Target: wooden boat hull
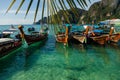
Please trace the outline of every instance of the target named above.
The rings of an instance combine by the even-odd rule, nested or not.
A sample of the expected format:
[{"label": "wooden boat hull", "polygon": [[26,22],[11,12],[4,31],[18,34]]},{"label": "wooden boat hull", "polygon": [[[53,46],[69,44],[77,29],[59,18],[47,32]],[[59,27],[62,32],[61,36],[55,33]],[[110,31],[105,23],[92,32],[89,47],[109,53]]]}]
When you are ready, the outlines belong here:
[{"label": "wooden boat hull", "polygon": [[99,44],[102,45],[106,44],[108,40],[106,38],[109,36],[107,35],[102,35],[100,36],[90,37],[94,42]]},{"label": "wooden boat hull", "polygon": [[119,34],[114,34],[110,36],[108,40],[111,42],[116,43],[118,43],[120,39],[120,34],[118,33]]},{"label": "wooden boat hull", "polygon": [[60,33],[56,34],[56,41],[59,42],[64,43],[66,46],[66,44],[68,41],[68,27],[64,27],[66,28],[65,33]]},{"label": "wooden boat hull", "polygon": [[7,55],[12,51],[18,48],[22,45],[22,42],[19,40],[12,40],[10,41],[6,41],[1,43],[0,46],[0,58],[2,58],[2,57]]},{"label": "wooden boat hull", "polygon": [[[87,37],[83,35],[73,35],[72,37],[73,39],[78,41],[79,43],[86,44],[98,44],[103,45],[107,42],[106,37],[107,39],[108,35],[97,36],[91,37]],[[74,42],[74,41],[73,40],[73,42]]]},{"label": "wooden boat hull", "polygon": [[85,36],[75,35],[74,34],[73,38],[79,41],[79,42],[83,44],[84,42],[85,44],[86,37]]},{"label": "wooden boat hull", "polygon": [[84,43],[88,43],[86,44],[91,43],[97,44],[95,43],[102,45],[103,45],[109,42],[118,43],[120,40],[120,34],[119,33],[113,34],[114,32],[114,27],[111,27],[110,32],[108,33],[101,33],[101,30],[95,30],[97,31],[93,30],[97,33],[95,33],[92,31],[91,30],[88,34],[89,28],[89,26],[87,27],[85,32],[83,32],[83,34],[76,35],[74,34],[73,33],[72,38],[78,41],[83,44]]},{"label": "wooden boat hull", "polygon": [[46,39],[47,39],[48,35],[49,34],[45,33],[34,32],[30,35],[28,35],[24,34],[23,27],[21,24],[18,28],[19,28],[21,34],[18,34],[17,37],[23,39],[24,40],[29,44],[36,43],[34,42],[42,41]]},{"label": "wooden boat hull", "polygon": [[66,38],[64,34],[58,34],[60,35],[56,35],[56,41],[61,43],[65,43],[66,42]]},{"label": "wooden boat hull", "polygon": [[37,35],[25,35],[25,39],[29,45],[30,44],[37,42],[42,41],[46,39],[47,39],[48,34],[39,34]]},{"label": "wooden boat hull", "polygon": [[[36,42],[42,41],[48,38],[48,34],[39,34],[35,35],[25,35],[24,34],[25,38],[26,41],[29,45]],[[17,37],[15,38],[21,39],[20,34],[19,34],[15,36]]]},{"label": "wooden boat hull", "polygon": [[93,41],[98,43],[99,44],[103,45],[109,42],[109,41],[113,43],[118,43],[120,39],[120,34],[112,34],[111,36],[108,34],[99,36],[91,37],[90,37]]}]

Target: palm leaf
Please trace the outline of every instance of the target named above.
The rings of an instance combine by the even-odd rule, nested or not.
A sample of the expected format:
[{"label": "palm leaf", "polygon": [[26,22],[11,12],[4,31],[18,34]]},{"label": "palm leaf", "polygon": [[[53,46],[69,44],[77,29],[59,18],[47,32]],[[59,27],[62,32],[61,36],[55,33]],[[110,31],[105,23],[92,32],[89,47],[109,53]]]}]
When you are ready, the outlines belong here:
[{"label": "palm leaf", "polygon": [[58,0],[61,7],[63,11],[63,15],[67,21],[69,23],[70,23],[69,19],[65,10],[64,9],[64,8],[60,0]]},{"label": "palm leaf", "polygon": [[[63,15],[68,23],[69,21],[68,15],[69,15],[67,11],[64,11],[68,9],[65,3],[65,1],[67,2],[69,6],[72,10],[76,17],[79,15],[75,9],[76,7],[77,9],[76,1],[82,8],[86,8],[84,7],[87,6],[86,0],[76,0],[78,1],[73,0],[49,0],[50,3],[46,5],[51,5],[49,4],[53,5],[51,7],[51,9],[48,7],[50,6],[46,7],[50,9],[47,9],[48,10],[49,10],[47,13],[49,17],[50,10],[51,10],[54,11],[52,14],[54,15],[56,13],[62,9],[63,11]],[[37,16],[38,10],[40,4],[40,0],[38,0],[35,12],[34,17],[34,23],[35,21]],[[30,0],[29,3],[29,4],[26,11],[25,17],[26,17],[28,13],[33,2],[33,0]],[[42,4],[43,4],[43,7],[41,11],[42,11],[42,19],[44,16],[44,10],[46,2],[47,2],[48,2],[48,1],[48,0],[46,1],[45,3],[45,0],[44,0]],[[16,1],[17,0],[12,0],[12,1],[6,12],[7,14],[8,12]],[[16,14],[17,14],[25,1],[26,0],[21,0],[21,2],[16,12]],[[87,0],[90,2],[91,2],[91,0]],[[59,17],[57,17],[58,19],[59,22]],[[61,7],[58,6],[59,4],[60,6]]]},{"label": "palm leaf", "polygon": [[51,0],[52,9],[53,7],[54,9],[52,10],[55,10],[54,14],[56,15],[56,18],[53,19],[56,19],[57,25],[56,23],[57,28],[56,26],[57,29],[55,30],[59,31],[60,30],[60,26],[59,26],[61,21],[59,12],[57,11],[56,2],[55,4],[54,0]]},{"label": "palm leaf", "polygon": [[[57,14],[58,10],[57,12],[57,8],[55,4],[54,0],[51,0],[51,3],[54,8],[55,12],[53,13],[56,14]],[[59,12],[58,15],[56,15],[57,17],[57,23],[59,24],[60,21]]]},{"label": "palm leaf", "polygon": [[78,3],[82,9],[86,8],[81,4],[79,0],[77,0]]},{"label": "palm leaf", "polygon": [[78,17],[79,14],[78,13],[75,9],[77,9],[76,2],[75,4],[74,0],[70,0],[72,5],[75,7],[73,8],[77,17]]},{"label": "palm leaf", "polygon": [[45,0],[43,2],[42,13],[42,22],[43,20],[44,12],[45,4]]},{"label": "palm leaf", "polygon": [[37,15],[40,2],[40,0],[38,0],[35,13],[34,18],[34,23],[36,21],[36,17]]},{"label": "palm leaf", "polygon": [[33,0],[31,0],[28,7],[26,12],[25,17],[25,19],[27,15],[33,2]]},{"label": "palm leaf", "polygon": [[[57,23],[55,19],[54,13],[52,8],[52,5],[50,3],[49,8],[50,8],[50,15],[51,15],[51,20],[53,24],[56,24]],[[55,27],[56,25],[52,25],[53,26],[53,30],[54,30],[55,34],[58,32],[57,27]],[[51,3],[51,2],[50,2]]]},{"label": "palm leaf", "polygon": [[80,3],[81,1],[81,3],[84,7],[87,6],[86,1],[84,0],[79,0]]},{"label": "palm leaf", "polygon": [[50,6],[49,4],[50,12],[51,18],[50,16],[52,23],[56,23],[56,19],[55,21],[53,14],[54,15],[52,7],[51,3],[50,5],[51,2],[49,1]]},{"label": "palm leaf", "polygon": [[16,12],[16,15],[20,9],[25,1],[26,0],[22,0]]},{"label": "palm leaf", "polygon": [[[65,0],[63,0],[61,1],[65,9],[66,10],[67,10],[68,9],[64,1]],[[68,16],[69,14],[69,12],[65,11]]]},{"label": "palm leaf", "polygon": [[47,23],[49,23],[49,0],[47,0]]},{"label": "palm leaf", "polygon": [[72,3],[74,3],[69,0],[67,0],[68,3],[70,7],[73,12],[73,14],[75,14],[76,19],[78,16],[78,14],[75,9]]},{"label": "palm leaf", "polygon": [[8,13],[8,12],[16,1],[17,0],[13,0],[7,10],[6,13]]}]

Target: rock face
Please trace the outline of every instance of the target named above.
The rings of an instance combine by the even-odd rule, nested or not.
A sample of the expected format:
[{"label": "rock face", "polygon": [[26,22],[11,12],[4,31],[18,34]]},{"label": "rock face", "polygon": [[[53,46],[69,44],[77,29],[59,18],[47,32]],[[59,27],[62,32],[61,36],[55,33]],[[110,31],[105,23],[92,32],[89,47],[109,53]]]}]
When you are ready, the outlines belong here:
[{"label": "rock face", "polygon": [[32,24],[39,24],[44,23],[42,24],[47,23],[47,17],[44,17],[42,22],[42,20],[40,20]]},{"label": "rock face", "polygon": [[86,18],[85,16],[83,20],[87,22],[87,23],[91,21],[92,23],[93,20],[97,22],[96,23],[102,20],[116,18],[120,18],[120,0],[102,0],[102,1],[94,3],[89,9],[87,13],[86,15],[85,13]]},{"label": "rock face", "polygon": [[119,7],[117,6],[120,4],[120,0],[102,0],[101,3],[104,7],[105,6],[113,8]]}]

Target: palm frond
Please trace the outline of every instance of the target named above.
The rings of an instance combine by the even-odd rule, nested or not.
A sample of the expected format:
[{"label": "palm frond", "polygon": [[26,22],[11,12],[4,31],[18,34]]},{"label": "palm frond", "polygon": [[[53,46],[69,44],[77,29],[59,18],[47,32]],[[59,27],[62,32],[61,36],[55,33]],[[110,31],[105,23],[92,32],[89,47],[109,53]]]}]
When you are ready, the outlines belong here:
[{"label": "palm frond", "polygon": [[43,1],[42,13],[42,22],[43,20],[44,12],[45,6],[45,2],[46,0]]},{"label": "palm frond", "polygon": [[86,1],[84,0],[79,0],[80,3],[81,1],[81,3],[84,7],[87,6]]},{"label": "palm frond", "polygon": [[77,0],[78,3],[82,9],[86,8],[81,4],[79,0]]},{"label": "palm frond", "polygon": [[7,10],[6,13],[8,13],[8,12],[16,1],[17,0],[13,0]]},{"label": "palm frond", "polygon": [[40,0],[38,0],[35,13],[34,18],[34,23],[36,21],[36,17],[37,15],[40,2]]},{"label": "palm frond", "polygon": [[33,2],[33,0],[31,0],[28,7],[26,12],[25,17],[25,19],[27,15]]},{"label": "palm frond", "polygon": [[20,9],[25,1],[26,0],[22,0],[15,14],[17,14]]},{"label": "palm frond", "polygon": [[[49,15],[55,15],[56,14],[58,15],[57,16],[55,19],[58,21],[56,22],[60,22],[61,18],[60,20],[61,15],[59,14],[57,14],[61,9],[62,9],[63,15],[61,16],[65,16],[64,17],[68,23],[70,23],[68,15],[70,14],[66,11],[68,8],[66,5],[66,1],[69,6],[71,10],[72,10],[76,17],[78,17],[79,14],[78,13],[76,10],[77,7],[76,2],[83,8],[86,8],[84,7],[88,6],[86,0],[43,0],[42,6],[43,5],[41,9],[40,7],[40,11],[42,11],[41,17],[42,16],[41,18],[43,19],[44,15],[45,7],[46,5],[44,4],[47,4],[47,15],[49,19]],[[37,3],[35,10],[34,18],[34,22],[35,22],[37,15],[40,4],[40,0],[38,0]],[[26,17],[27,16],[33,2],[33,0],[29,0],[29,3],[27,4],[29,4],[26,11],[25,16]],[[17,14],[18,13],[20,9],[23,5],[25,1],[26,0],[21,0],[21,1],[17,10],[15,14]],[[16,1],[17,0],[12,0],[12,1],[6,12],[7,14],[8,12],[14,4]],[[90,2],[91,4],[91,0],[87,0]]]},{"label": "palm frond", "polygon": [[86,0],[83,0],[83,4],[86,6],[88,6],[86,2]]},{"label": "palm frond", "polygon": [[47,0],[47,23],[49,23],[49,0]]},{"label": "palm frond", "polygon": [[55,4],[54,0],[51,0],[53,6],[55,11],[55,14],[59,14],[55,16],[57,16],[57,21],[59,25],[60,19],[59,13],[56,12],[58,12],[57,9],[56,5]]},{"label": "palm frond", "polygon": [[76,19],[78,16],[78,14],[76,10],[75,9],[75,8],[72,3],[74,3],[69,0],[67,0],[68,3],[71,9],[75,15]]}]

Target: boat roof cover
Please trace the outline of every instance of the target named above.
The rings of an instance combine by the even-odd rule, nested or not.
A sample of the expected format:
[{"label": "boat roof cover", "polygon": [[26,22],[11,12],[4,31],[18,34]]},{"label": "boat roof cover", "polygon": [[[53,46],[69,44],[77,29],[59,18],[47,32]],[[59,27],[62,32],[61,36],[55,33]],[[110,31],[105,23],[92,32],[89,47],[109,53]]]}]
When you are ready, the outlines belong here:
[{"label": "boat roof cover", "polygon": [[7,29],[9,30],[5,30],[1,33],[7,34],[11,34],[17,31],[16,29]]},{"label": "boat roof cover", "polygon": [[102,30],[95,30],[92,32],[98,33],[102,33],[104,31]]},{"label": "boat roof cover", "polygon": [[0,43],[9,42],[9,41],[13,41],[15,39],[7,38],[0,38]]},{"label": "boat roof cover", "polygon": [[104,25],[107,24],[120,24],[120,19],[112,19],[108,20],[102,21],[99,23]]}]

